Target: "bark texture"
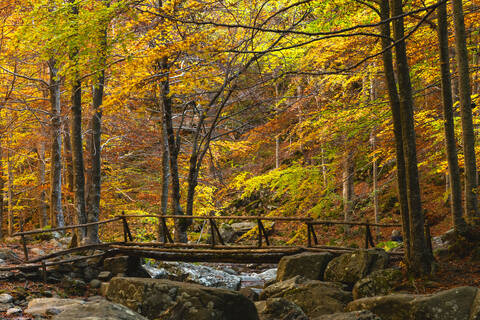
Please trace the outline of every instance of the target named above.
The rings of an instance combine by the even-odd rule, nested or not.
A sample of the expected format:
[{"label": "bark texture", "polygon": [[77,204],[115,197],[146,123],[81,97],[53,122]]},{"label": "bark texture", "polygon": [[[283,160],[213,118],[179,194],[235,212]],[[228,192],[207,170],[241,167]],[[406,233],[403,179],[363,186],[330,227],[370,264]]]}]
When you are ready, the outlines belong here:
[{"label": "bark texture", "polygon": [[479,215],[477,195],[477,176],[475,148],[475,136],[473,127],[472,112],[471,89],[469,70],[469,66],[463,8],[462,0],[452,0],[452,8],[455,34],[456,54],[456,58],[459,78],[458,83],[463,139],[465,170],[465,196],[466,216],[475,224],[479,224]]},{"label": "bark texture", "polygon": [[452,216],[455,230],[460,234],[465,234],[466,230],[466,224],[463,218],[462,191],[457,153],[457,149],[454,128],[453,101],[449,57],[448,34],[447,8],[445,2],[437,8],[438,30],[441,74],[444,126],[446,148],[448,167],[448,172],[450,200]]}]

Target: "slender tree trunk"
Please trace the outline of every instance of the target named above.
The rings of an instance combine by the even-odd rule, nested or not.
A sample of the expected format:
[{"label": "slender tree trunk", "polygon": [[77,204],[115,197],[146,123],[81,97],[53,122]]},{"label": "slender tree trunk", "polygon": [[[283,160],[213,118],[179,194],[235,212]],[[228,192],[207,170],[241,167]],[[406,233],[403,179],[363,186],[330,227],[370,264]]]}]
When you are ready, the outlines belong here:
[{"label": "slender tree trunk", "polygon": [[[382,56],[383,60],[385,79],[388,91],[392,115],[396,150],[398,199],[400,204],[400,211],[402,219],[402,228],[405,252],[405,260],[407,264],[410,262],[410,228],[408,204],[407,193],[406,172],[403,148],[403,141],[401,125],[401,119],[400,99],[398,94],[393,65],[392,51],[387,49],[390,44],[389,38],[391,37],[390,27],[389,23],[384,23],[380,26],[382,37],[382,49],[385,50]],[[389,0],[380,0],[381,12],[381,20],[383,21],[390,18]]]},{"label": "slender tree trunk", "polygon": [[4,211],[4,192],[3,192],[5,185],[3,165],[3,152],[2,141],[0,137],[0,239],[3,239],[4,235],[3,231]]},{"label": "slender tree trunk", "polygon": [[51,158],[50,181],[50,223],[52,227],[61,227],[65,226],[62,205],[62,161],[61,152],[62,144],[61,121],[61,104],[60,81],[58,78],[58,68],[55,66],[56,62],[52,58],[49,62],[50,76],[50,86],[51,122]]},{"label": "slender tree trunk", "polygon": [[451,203],[451,209],[454,226],[455,231],[461,234],[465,234],[466,230],[466,224],[463,218],[462,192],[459,167],[457,154],[457,150],[454,127],[453,106],[451,79],[449,57],[448,34],[447,8],[445,2],[437,8],[439,45],[440,53],[440,59],[442,86],[442,94],[445,138],[448,167],[448,172],[450,191]]},{"label": "slender tree trunk", "polygon": [[[353,152],[349,150],[346,150],[345,157],[343,161],[343,171],[342,175],[343,185],[343,201],[344,221],[350,221],[350,219],[353,207],[352,205],[354,193],[354,163]],[[345,229],[347,233],[350,228],[346,227]]]},{"label": "slender tree trunk", "polygon": [[14,188],[13,181],[14,179],[13,174],[12,163],[10,155],[10,151],[7,151],[7,159],[8,181],[8,188],[7,192],[8,196],[8,235],[11,236],[14,232],[14,223],[13,202],[13,197],[14,193],[13,188]]},{"label": "slender tree trunk", "polygon": [[[169,190],[170,169],[169,162],[169,155],[168,138],[164,120],[162,119],[161,123],[162,147],[162,180],[161,203],[161,215],[167,215],[168,202]],[[163,237],[163,231],[161,222],[160,220],[158,231],[158,240],[160,241]]]},{"label": "slender tree trunk", "polygon": [[[168,58],[164,57],[160,62],[159,70],[165,76],[161,81],[160,90],[162,105],[164,112],[164,120],[167,133],[170,161],[170,172],[172,187],[172,206],[174,215],[184,215],[184,214],[180,201],[180,185],[178,167],[178,156],[181,143],[179,134],[176,138],[173,126],[173,118],[172,101],[170,95]],[[187,229],[189,225],[189,221],[186,219],[177,219],[175,222],[175,241],[180,242],[187,242]]]},{"label": "slender tree trunk", "polygon": [[67,189],[69,193],[73,194],[74,187],[73,168],[72,152],[70,132],[70,128],[69,121],[65,121],[64,124],[63,134],[64,136],[64,160],[65,180]]},{"label": "slender tree trunk", "polygon": [[465,167],[465,192],[466,216],[475,224],[480,224],[479,218],[479,213],[477,195],[477,176],[475,146],[475,138],[473,126],[471,92],[468,55],[466,43],[466,36],[462,0],[452,0],[452,6],[455,34],[456,54],[456,58],[459,76],[459,92],[463,138],[464,157]]},{"label": "slender tree trunk", "polygon": [[[82,124],[82,84],[77,70],[75,70],[72,75],[71,118],[71,137],[74,189],[74,207],[79,224],[85,224],[87,221],[87,217],[85,203],[85,177],[83,153]],[[78,63],[78,48],[74,47],[69,57],[76,66]],[[73,19],[77,19],[79,12],[77,4],[73,0],[69,0],[72,2],[72,13],[74,17]],[[78,238],[79,242],[83,242],[86,237],[86,228],[80,228],[78,234]],[[78,22],[74,21],[74,25]]]},{"label": "slender tree trunk", "polygon": [[[400,102],[401,114],[401,122],[406,173],[407,187],[408,205],[410,217],[410,229],[411,261],[409,265],[410,269],[413,273],[418,275],[431,273],[431,255],[426,244],[424,224],[425,223],[421,200],[418,174],[415,131],[414,127],[413,96],[407,57],[406,44],[404,40],[400,41],[404,36],[404,26],[403,17],[393,21],[393,32],[395,41],[399,41],[395,46]],[[392,16],[399,16],[403,15],[402,0],[392,0]]]},{"label": "slender tree trunk", "polygon": [[40,213],[39,217],[40,227],[42,228],[48,225],[48,207],[46,199],[47,198],[45,189],[44,188],[46,184],[46,177],[45,154],[45,144],[43,141],[39,143],[38,150],[38,160],[39,180],[41,187],[39,202],[39,213]]},{"label": "slender tree trunk", "polygon": [[[87,214],[88,222],[96,222],[99,220],[100,210],[101,188],[101,122],[102,114],[101,107],[103,103],[105,80],[105,75],[107,43],[107,29],[108,23],[104,22],[104,29],[99,40],[100,44],[99,53],[99,65],[101,69],[97,75],[97,82],[93,89],[93,115],[90,124],[91,124],[89,137],[90,141],[87,145],[89,147],[88,154],[91,162],[89,168],[87,190]],[[87,228],[87,237],[89,243],[100,243],[98,233],[98,225]]]}]

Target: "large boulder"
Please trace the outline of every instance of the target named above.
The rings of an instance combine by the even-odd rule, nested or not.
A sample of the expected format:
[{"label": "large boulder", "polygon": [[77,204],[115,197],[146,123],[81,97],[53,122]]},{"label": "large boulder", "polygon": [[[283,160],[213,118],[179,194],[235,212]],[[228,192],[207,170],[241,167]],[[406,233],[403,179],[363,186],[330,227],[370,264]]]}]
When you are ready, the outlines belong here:
[{"label": "large boulder", "polygon": [[167,319],[176,317],[185,320],[257,320],[258,316],[254,303],[237,292],[223,289],[204,287],[196,284],[177,282],[160,279],[130,278],[116,277],[111,280],[107,292],[107,298],[112,301],[123,305],[151,319]]},{"label": "large boulder", "polygon": [[404,320],[408,319],[415,320],[469,320],[480,319],[478,295],[478,289],[473,287],[459,287],[428,295],[395,294],[383,296],[364,298],[351,302],[346,309],[351,311],[358,310],[369,310],[380,317],[384,320]]},{"label": "large boulder", "polygon": [[361,311],[357,311],[342,313],[337,313],[329,315],[320,316],[320,317],[313,318],[310,320],[382,320],[381,318],[367,310],[363,310]]},{"label": "large boulder", "polygon": [[298,305],[309,317],[313,317],[338,312],[343,312],[346,305],[352,300],[352,296],[350,292],[343,290],[341,284],[329,282],[324,282],[317,280],[311,280],[298,276],[288,280],[270,285],[260,294],[260,299],[264,300],[270,298],[283,298]]},{"label": "large boulder", "polygon": [[386,268],[389,260],[387,253],[382,249],[375,249],[361,250],[350,253],[346,253],[331,260],[325,271],[324,278],[326,281],[343,282],[351,287],[358,281],[372,272]]},{"label": "large boulder", "polygon": [[412,311],[411,320],[449,320],[453,319],[458,320],[471,320],[470,316],[473,303],[479,289],[472,287],[459,287],[439,292],[435,294],[419,297],[412,301]]},{"label": "large boulder", "polygon": [[372,272],[371,274],[355,283],[352,293],[355,300],[366,297],[371,297],[381,295],[386,295],[392,292],[401,282],[403,278],[402,272],[398,269],[393,268],[384,269]]},{"label": "large boulder", "polygon": [[155,267],[147,265],[143,265],[144,269],[149,273],[152,278],[159,279],[166,279],[175,281],[195,283],[209,287],[223,288],[233,290],[239,290],[241,279],[239,276],[233,275],[223,271],[212,268],[206,266],[180,262],[161,262]]},{"label": "large boulder", "polygon": [[347,305],[347,311],[353,311],[368,310],[377,315],[383,320],[408,320],[410,317],[412,307],[411,302],[415,299],[416,295],[408,294],[391,294],[393,295],[371,297],[355,300]]},{"label": "large boulder", "polygon": [[78,299],[41,298],[30,300],[25,313],[31,315],[36,318],[50,317],[53,316],[52,320],[145,320],[147,319],[123,306],[102,299],[98,299],[94,301],[85,301]]},{"label": "large boulder", "polygon": [[255,303],[259,316],[260,320],[276,320],[280,319],[285,320],[307,320],[309,319],[300,307],[293,303],[285,299],[281,298],[270,298],[265,301],[260,301]]},{"label": "large boulder", "polygon": [[98,300],[78,305],[74,305],[63,310],[64,311],[53,317],[52,320],[148,320],[146,318],[122,305],[121,305],[104,300]]},{"label": "large boulder", "polygon": [[299,275],[312,280],[323,280],[323,275],[327,265],[334,257],[331,253],[312,253],[307,252],[283,257],[278,264],[277,281],[283,281],[296,276]]}]

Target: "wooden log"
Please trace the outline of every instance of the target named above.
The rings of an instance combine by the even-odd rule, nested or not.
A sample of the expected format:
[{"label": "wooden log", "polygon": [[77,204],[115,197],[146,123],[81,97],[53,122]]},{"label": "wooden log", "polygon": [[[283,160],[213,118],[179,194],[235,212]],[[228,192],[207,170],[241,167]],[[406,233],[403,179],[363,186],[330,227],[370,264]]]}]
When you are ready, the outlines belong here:
[{"label": "wooden log", "polygon": [[215,250],[212,250],[216,252],[167,252],[144,250],[138,250],[128,251],[124,249],[119,249],[117,253],[123,254],[127,254],[131,256],[136,256],[155,259],[163,261],[173,261],[196,262],[208,262],[231,263],[278,263],[282,257],[303,252],[302,250],[286,252],[267,252],[263,253],[249,252],[244,252],[240,253],[236,252],[228,253],[220,253]]},{"label": "wooden log", "polygon": [[84,250],[103,249],[107,249],[114,245],[122,244],[124,242],[111,242],[113,243],[92,244],[73,248],[59,251],[49,254],[30,260],[31,263],[39,262],[45,260],[70,254],[75,252],[86,251]]},{"label": "wooden log", "polygon": [[[171,244],[169,243],[165,244],[156,242],[141,243],[135,242],[129,242],[125,243],[116,243],[126,246],[150,247],[165,248],[211,248],[211,244],[199,244],[193,243],[189,244],[183,243],[175,243]],[[231,245],[225,244],[227,245],[216,245],[214,248],[218,250],[223,249],[256,249],[259,247],[256,245]],[[287,249],[295,247],[290,245],[291,246],[274,246],[271,248],[276,248],[278,249],[285,248]]]},{"label": "wooden log", "polygon": [[[364,226],[366,222],[350,222],[335,220],[313,220],[312,218],[292,217],[279,217],[257,216],[194,216],[172,215],[167,215],[163,216],[159,215],[126,215],[127,218],[138,218],[151,217],[158,218],[187,219],[205,219],[228,220],[255,220],[259,219],[269,221],[287,221],[308,222],[314,225],[353,225]],[[387,227],[400,227],[402,224],[390,224],[370,223],[370,226]]]},{"label": "wooden log", "polygon": [[[45,262],[45,266],[49,266],[58,265],[75,262],[89,259],[104,256],[105,252],[101,254],[97,254],[95,255],[78,257],[70,259],[64,260],[59,261]],[[37,269],[42,267],[42,263],[27,263],[25,264],[21,264],[13,266],[5,267],[0,267],[0,271],[7,271],[31,269]]]},{"label": "wooden log", "polygon": [[39,229],[28,231],[17,233],[15,233],[11,236],[24,236],[28,235],[45,233],[49,233],[57,231],[61,231],[71,229],[81,228],[90,226],[95,225],[99,225],[114,222],[122,219],[120,217],[116,217],[111,219],[83,224],[73,225],[45,230]]},{"label": "wooden log", "polygon": [[282,248],[278,249],[273,247],[262,249],[254,248],[256,249],[236,249],[230,250],[228,249],[218,250],[216,246],[215,249],[190,249],[168,248],[142,247],[137,247],[118,245],[112,245],[111,248],[119,250],[123,250],[127,252],[140,251],[170,252],[191,253],[215,253],[219,255],[225,254],[242,253],[278,253],[301,252],[305,250],[301,247]]},{"label": "wooden log", "polygon": [[162,228],[163,234],[163,243],[166,244],[167,242],[174,243],[174,242],[171,236],[166,223],[166,219],[162,216],[161,217]]},{"label": "wooden log", "polygon": [[[21,238],[23,249],[25,260],[27,262],[29,261],[28,248],[27,249],[26,238],[22,233]],[[20,231],[23,233],[23,219],[20,219],[19,223],[20,225]]]}]

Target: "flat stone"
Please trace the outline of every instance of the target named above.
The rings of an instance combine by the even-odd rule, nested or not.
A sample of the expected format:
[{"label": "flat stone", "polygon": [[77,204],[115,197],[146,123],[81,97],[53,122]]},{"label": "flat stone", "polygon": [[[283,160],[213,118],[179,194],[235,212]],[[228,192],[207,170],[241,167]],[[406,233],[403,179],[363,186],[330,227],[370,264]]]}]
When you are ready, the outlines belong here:
[{"label": "flat stone", "polygon": [[10,295],[5,293],[1,293],[3,294],[0,294],[0,303],[3,303],[4,304],[13,302],[14,298]]},{"label": "flat stone", "polygon": [[63,310],[73,305],[77,305],[85,303],[84,301],[79,299],[71,299],[49,298],[36,298],[38,299],[33,299],[29,302],[25,313],[29,314],[33,316],[48,316],[48,310],[54,308],[59,310]]},{"label": "flat stone", "polygon": [[19,307],[11,307],[13,308],[9,308],[6,312],[6,314],[7,316],[18,315],[22,313],[22,309]]},{"label": "flat stone", "polygon": [[122,305],[110,302],[104,299],[91,301],[82,304],[72,305],[66,308],[52,318],[52,320],[146,320],[148,319]]}]

